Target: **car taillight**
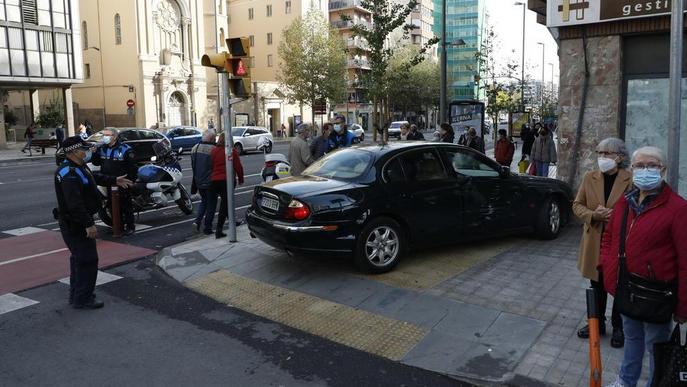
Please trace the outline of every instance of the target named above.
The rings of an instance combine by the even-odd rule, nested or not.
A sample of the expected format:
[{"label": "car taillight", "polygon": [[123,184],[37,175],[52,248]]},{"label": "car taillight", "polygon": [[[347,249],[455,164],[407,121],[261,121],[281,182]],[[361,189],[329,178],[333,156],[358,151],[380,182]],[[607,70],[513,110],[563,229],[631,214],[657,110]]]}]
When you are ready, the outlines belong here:
[{"label": "car taillight", "polygon": [[303,220],[309,217],[310,211],[309,207],[305,204],[297,200],[292,200],[287,208],[285,216],[288,219]]}]

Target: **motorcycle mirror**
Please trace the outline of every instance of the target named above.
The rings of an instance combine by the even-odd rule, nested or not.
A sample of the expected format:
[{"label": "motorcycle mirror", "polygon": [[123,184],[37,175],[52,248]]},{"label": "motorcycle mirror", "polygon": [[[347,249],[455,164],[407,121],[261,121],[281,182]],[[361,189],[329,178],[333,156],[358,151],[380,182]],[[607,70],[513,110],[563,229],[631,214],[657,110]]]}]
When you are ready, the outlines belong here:
[{"label": "motorcycle mirror", "polygon": [[153,156],[149,159],[153,162],[155,162],[157,159],[157,157],[155,156]]}]

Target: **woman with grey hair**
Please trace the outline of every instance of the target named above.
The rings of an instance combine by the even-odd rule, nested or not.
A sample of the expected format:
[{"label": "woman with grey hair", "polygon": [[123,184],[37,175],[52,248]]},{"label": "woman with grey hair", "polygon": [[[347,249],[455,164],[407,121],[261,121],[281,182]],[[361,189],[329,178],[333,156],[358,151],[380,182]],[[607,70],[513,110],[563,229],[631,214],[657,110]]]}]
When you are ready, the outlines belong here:
[{"label": "woman with grey hair", "polygon": [[[605,226],[610,218],[614,206],[624,193],[631,188],[631,175],[625,168],[628,163],[629,156],[624,142],[617,138],[606,138],[599,143],[596,149],[598,168],[585,174],[573,204],[573,210],[575,214],[583,223],[583,233],[578,256],[578,268],[584,278],[589,279],[595,294],[598,316],[605,316],[601,319],[600,332],[604,336],[606,332],[605,315],[607,301],[607,294],[603,286],[603,279],[597,268],[599,260],[601,237]],[[624,339],[622,321],[614,302],[612,312],[611,322],[613,330],[611,341],[611,346],[618,348],[623,347]],[[586,325],[577,331],[577,336],[586,340],[589,336],[589,327]]]},{"label": "woman with grey hair", "polygon": [[[631,165],[633,188],[622,197],[615,206],[604,233],[601,246],[601,268],[605,288],[614,298],[622,318],[625,337],[624,354],[618,377],[610,386],[616,387],[635,386],[640,378],[645,350],[649,353],[650,365],[649,376],[654,374],[653,343],[668,341],[671,329],[671,318],[681,324],[687,321],[687,202],[671,189],[664,180],[666,173],[666,160],[662,151],[655,147],[641,147],[633,153]],[[652,375],[647,385],[652,385]]]}]

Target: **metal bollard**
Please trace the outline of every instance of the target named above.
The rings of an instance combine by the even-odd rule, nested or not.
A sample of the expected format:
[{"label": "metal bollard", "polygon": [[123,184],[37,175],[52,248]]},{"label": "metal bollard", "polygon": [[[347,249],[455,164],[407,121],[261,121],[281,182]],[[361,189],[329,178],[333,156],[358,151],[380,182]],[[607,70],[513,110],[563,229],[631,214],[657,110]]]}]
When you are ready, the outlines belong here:
[{"label": "metal bollard", "polygon": [[117,186],[113,186],[111,189],[111,202],[112,206],[111,210],[112,218],[112,229],[114,238],[121,238],[122,234],[122,227],[121,216],[119,191]]},{"label": "metal bollard", "polygon": [[590,368],[590,387],[601,387],[602,377],[602,369],[600,349],[600,317],[597,313],[597,306],[595,294],[593,289],[587,289],[586,292],[587,307],[589,334],[589,346]]}]

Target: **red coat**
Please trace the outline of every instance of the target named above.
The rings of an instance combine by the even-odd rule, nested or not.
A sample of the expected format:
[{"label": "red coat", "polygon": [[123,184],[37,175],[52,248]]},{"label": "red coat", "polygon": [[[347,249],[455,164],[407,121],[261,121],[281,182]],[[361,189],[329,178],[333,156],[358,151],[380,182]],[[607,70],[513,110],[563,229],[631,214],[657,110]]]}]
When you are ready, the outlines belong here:
[{"label": "red coat", "polygon": [[[221,181],[226,180],[225,157],[225,151],[224,146],[215,146],[211,152],[212,166],[211,181]],[[231,161],[232,160],[235,177],[235,183],[242,184],[244,183],[244,171],[237,151],[233,148]]]},{"label": "red coat", "polygon": [[513,159],[514,151],[514,144],[510,140],[506,139],[500,139],[496,142],[495,149],[495,159],[499,164],[504,165],[510,165]]},{"label": "red coat", "polygon": [[[662,191],[639,217],[635,217],[634,211],[629,210],[626,235],[626,260],[629,271],[643,277],[650,278],[649,264],[657,280],[668,281],[678,278],[678,305],[675,313],[679,318],[687,319],[687,202],[673,191],[668,185],[664,184]],[[604,285],[608,294],[615,295],[618,270],[618,256],[620,231],[624,210],[629,205],[624,195],[616,204],[602,238],[601,249],[600,269],[603,273]]]}]

